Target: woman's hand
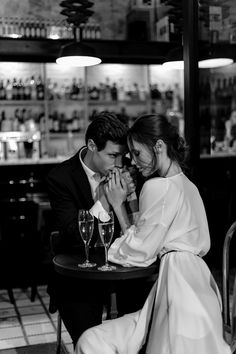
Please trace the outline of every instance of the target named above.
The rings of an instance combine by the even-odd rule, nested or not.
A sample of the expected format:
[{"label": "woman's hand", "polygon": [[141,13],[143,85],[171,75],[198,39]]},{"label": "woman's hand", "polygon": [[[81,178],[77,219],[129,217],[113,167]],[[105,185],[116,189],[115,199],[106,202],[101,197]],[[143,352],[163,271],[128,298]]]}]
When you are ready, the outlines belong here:
[{"label": "woman's hand", "polygon": [[121,173],[119,169],[115,168],[113,171],[109,172],[107,182],[104,187],[107,199],[114,209],[118,208],[123,204],[127,197],[128,191],[127,183],[126,183],[124,178],[123,178]]}]

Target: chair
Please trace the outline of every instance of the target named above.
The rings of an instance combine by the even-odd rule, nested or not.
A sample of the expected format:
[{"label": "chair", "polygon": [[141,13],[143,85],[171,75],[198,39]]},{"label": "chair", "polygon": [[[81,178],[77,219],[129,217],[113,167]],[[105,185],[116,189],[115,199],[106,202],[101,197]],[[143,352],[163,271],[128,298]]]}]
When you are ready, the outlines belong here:
[{"label": "chair", "polygon": [[224,336],[227,342],[230,344],[232,353],[235,354],[236,352],[236,277],[234,277],[233,297],[231,315],[230,313],[229,278],[229,263],[230,245],[232,238],[235,233],[236,229],[236,221],[230,227],[227,232],[225,238],[223,248],[223,260],[222,264],[223,278],[223,324]]},{"label": "chair", "polygon": [[0,220],[0,261],[1,269],[5,269],[4,273],[1,276],[1,283],[6,286],[11,303],[15,303],[12,287],[24,284],[31,287],[31,301],[34,301],[37,291],[38,254],[37,233],[35,226],[35,213],[34,206],[24,198],[4,199],[0,201],[0,209],[1,213]]},{"label": "chair", "polygon": [[[52,314],[58,311],[57,318],[57,333],[56,350],[56,354],[60,354],[61,352],[61,336],[62,320],[59,312],[56,305],[50,297],[49,308],[49,312]],[[52,231],[50,235],[50,247],[52,255],[53,256],[55,256],[58,252],[59,247],[60,249],[60,235],[59,231]]]}]

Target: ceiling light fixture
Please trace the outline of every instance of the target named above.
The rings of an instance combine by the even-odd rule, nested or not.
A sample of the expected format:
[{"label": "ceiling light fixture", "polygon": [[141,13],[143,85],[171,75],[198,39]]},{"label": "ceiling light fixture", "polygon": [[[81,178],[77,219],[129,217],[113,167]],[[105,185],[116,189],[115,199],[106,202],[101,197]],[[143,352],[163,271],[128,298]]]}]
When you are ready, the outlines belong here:
[{"label": "ceiling light fixture", "polygon": [[[94,13],[89,8],[93,6],[93,2],[86,0],[65,0],[60,3],[60,6],[64,8],[60,13],[67,16],[67,22],[73,25],[73,29],[74,41],[61,47],[59,55],[56,61],[57,64],[66,66],[83,67],[96,65],[101,63],[102,60],[95,54],[95,49],[87,45],[82,42],[83,37],[82,36],[83,32],[82,31],[81,25],[87,22],[89,17]],[[80,41],[76,40],[76,28],[79,28],[79,33]]]},{"label": "ceiling light fixture", "polygon": [[101,59],[100,58],[96,56],[95,51],[94,49],[80,42],[73,42],[71,43],[61,47],[61,50],[59,56],[56,60],[56,63],[61,65],[65,65],[79,67],[91,66],[96,65],[101,63]]},{"label": "ceiling light fixture", "polygon": [[210,59],[200,60],[198,64],[198,65],[200,69],[205,69],[221,67],[229,65],[233,63],[234,62],[233,59],[229,58],[212,58]]},{"label": "ceiling light fixture", "polygon": [[[209,49],[202,57],[207,59],[203,59],[198,62],[198,68],[201,69],[208,69],[221,67],[229,65],[233,63],[235,61],[229,57],[220,57],[215,51],[211,51],[210,53]],[[166,62],[162,63],[163,68],[171,70],[184,70],[183,51],[182,47],[180,47],[172,50],[168,53]]]}]

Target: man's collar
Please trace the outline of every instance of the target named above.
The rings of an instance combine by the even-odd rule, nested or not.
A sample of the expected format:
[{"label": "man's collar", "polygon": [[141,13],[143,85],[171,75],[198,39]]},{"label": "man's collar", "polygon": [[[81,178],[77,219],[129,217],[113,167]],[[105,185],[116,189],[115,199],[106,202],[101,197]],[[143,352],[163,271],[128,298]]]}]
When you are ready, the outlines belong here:
[{"label": "man's collar", "polygon": [[88,167],[83,161],[83,158],[81,157],[84,157],[87,150],[87,149],[85,146],[84,148],[80,150],[80,152],[79,156],[81,164],[85,172],[88,177],[88,178],[92,178],[98,182],[102,181],[101,180],[101,176],[100,173],[95,172]]}]

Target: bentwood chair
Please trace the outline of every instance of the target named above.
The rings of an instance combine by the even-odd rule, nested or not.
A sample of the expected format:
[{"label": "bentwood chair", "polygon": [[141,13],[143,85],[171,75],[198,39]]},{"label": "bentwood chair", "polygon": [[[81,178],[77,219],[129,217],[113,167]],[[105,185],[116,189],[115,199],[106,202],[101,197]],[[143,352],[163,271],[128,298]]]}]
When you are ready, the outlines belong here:
[{"label": "bentwood chair", "polygon": [[[61,317],[56,305],[50,297],[49,308],[49,312],[52,314],[58,312],[57,315],[57,333],[56,350],[56,354],[60,354],[61,352],[61,337],[62,321]],[[52,256],[55,256],[58,252],[58,250],[60,246],[60,233],[57,231],[52,231],[50,235],[50,245]]]},{"label": "bentwood chair", "polygon": [[223,248],[223,260],[222,264],[223,278],[223,327],[225,340],[230,344],[232,353],[236,354],[236,278],[234,275],[234,282],[232,298],[232,305],[230,305],[229,282],[229,266],[230,244],[233,236],[236,232],[236,220],[230,227],[227,232],[225,238]]}]

